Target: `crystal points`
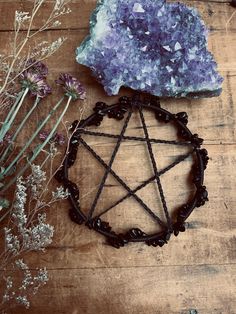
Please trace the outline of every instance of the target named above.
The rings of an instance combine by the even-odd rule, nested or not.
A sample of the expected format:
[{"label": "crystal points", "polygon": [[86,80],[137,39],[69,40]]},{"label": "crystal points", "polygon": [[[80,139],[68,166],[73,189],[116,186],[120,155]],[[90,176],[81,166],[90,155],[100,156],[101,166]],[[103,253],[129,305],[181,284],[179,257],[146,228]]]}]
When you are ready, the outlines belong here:
[{"label": "crystal points", "polygon": [[90,34],[76,51],[78,63],[88,66],[96,77],[104,86],[105,91],[110,95],[118,94],[120,87],[125,86],[137,90],[147,92],[160,97],[205,97],[218,96],[221,92],[222,78],[217,71],[217,65],[212,55],[207,48],[207,30],[196,9],[191,8],[181,3],[168,3],[164,0],[100,0],[91,18],[90,25]]}]

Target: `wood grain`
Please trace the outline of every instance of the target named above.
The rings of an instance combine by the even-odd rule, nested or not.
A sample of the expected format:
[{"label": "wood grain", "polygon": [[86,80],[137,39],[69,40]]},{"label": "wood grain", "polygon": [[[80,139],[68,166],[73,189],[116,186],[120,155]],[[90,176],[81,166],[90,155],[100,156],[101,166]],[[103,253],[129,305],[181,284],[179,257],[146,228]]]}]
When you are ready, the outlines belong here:
[{"label": "wood grain", "polygon": [[[205,23],[213,30],[220,29],[220,30],[225,29],[225,25],[228,20],[234,11],[234,8],[229,5],[230,0],[224,1],[225,0],[209,1],[206,0],[202,1],[190,0],[186,0],[181,2],[183,2],[190,6],[196,7],[199,11],[204,19]],[[75,0],[70,3],[69,7],[71,8],[72,12],[69,16],[64,16],[62,19],[63,25],[62,23],[63,29],[70,29],[87,28],[89,23],[90,13],[95,8],[96,4],[95,0]],[[12,22],[14,17],[15,11],[20,9],[22,11],[29,12],[33,1],[29,0],[4,1],[0,1],[0,2],[1,30],[6,31],[12,30],[13,26]],[[52,6],[52,1],[47,1],[38,17],[36,17],[33,29],[37,29],[41,25],[42,21],[46,19]],[[228,30],[235,30],[236,28],[234,21],[231,21],[228,26]],[[9,6],[11,6],[11,10],[9,10]]]},{"label": "wood grain", "polygon": [[[32,301],[31,314],[49,313],[70,314],[128,314],[132,313],[147,314],[214,314],[236,314],[235,294],[236,288],[235,276],[236,244],[236,195],[235,191],[236,181],[235,158],[236,142],[236,64],[235,60],[236,42],[236,15],[225,29],[227,22],[235,11],[228,1],[220,0],[209,1],[205,0],[199,1],[185,0],[186,4],[198,8],[210,30],[209,39],[209,47],[218,62],[219,70],[224,77],[223,94],[217,98],[197,100],[162,100],[162,106],[172,112],[187,111],[189,115],[189,128],[205,139],[205,146],[209,152],[210,162],[207,170],[205,183],[208,187],[210,200],[205,206],[195,211],[188,221],[188,230],[177,238],[173,237],[168,245],[160,249],[152,248],[139,244],[116,250],[106,245],[102,237],[84,227],[72,223],[68,217],[68,205],[66,201],[49,210],[49,220],[55,227],[55,235],[53,243],[44,254],[28,254],[27,259],[32,269],[45,266],[49,269],[50,281]],[[108,97],[86,68],[77,64],[74,59],[74,51],[88,33],[88,22],[90,13],[95,6],[96,0],[71,1],[72,14],[63,19],[63,29],[50,30],[38,36],[37,41],[52,40],[64,35],[69,39],[58,53],[47,61],[50,71],[50,82],[56,92],[45,103],[43,109],[38,112],[37,118],[49,111],[51,105],[58,97],[59,91],[53,82],[60,72],[69,72],[79,77],[87,89],[87,97],[85,108],[85,116],[91,113],[95,102],[99,100],[104,100],[111,104],[117,97]],[[143,180],[143,176],[150,174],[150,167],[145,148],[141,144],[129,143],[122,147],[123,153],[115,167],[117,173],[134,187]],[[73,169],[72,177],[79,182],[83,197],[81,201],[84,208],[88,208],[92,193],[85,197],[86,191],[94,191],[103,172],[101,168],[88,158],[85,152],[81,152],[81,158]],[[163,180],[168,199],[173,209],[191,194],[191,187],[186,179],[182,179],[190,164],[188,159],[183,167],[177,167],[173,170],[172,177],[168,174]],[[10,49],[9,39],[12,34],[12,21],[15,9],[28,11],[33,1],[4,1],[0,0],[0,51],[7,53]],[[127,227],[133,225],[140,226],[144,224],[152,230],[153,226],[134,201],[130,200],[114,216],[111,212],[109,216],[118,230],[121,226],[121,222],[126,222]],[[101,209],[124,193],[115,180],[109,178],[107,190],[100,203]],[[90,143],[106,161],[109,158],[114,142],[91,138]],[[149,129],[153,136],[164,137],[170,135],[165,127],[154,127],[154,117],[147,113],[146,118]],[[170,148],[162,148],[159,162],[161,167],[169,163],[179,152]],[[102,127],[107,132],[119,132],[120,124],[108,119]],[[141,194],[152,207],[157,205],[153,197],[154,186]],[[74,106],[69,109],[66,120],[73,121],[78,115],[78,107]],[[44,19],[49,11],[51,4],[49,0],[38,19]],[[33,124],[21,138],[22,144],[32,131]],[[133,119],[128,132],[133,133],[138,121]],[[10,313],[29,313],[21,308],[17,308]],[[122,89],[121,94],[130,93],[128,89]],[[34,27],[36,30],[40,20],[36,20]],[[139,154],[138,160],[134,154],[134,150]]]},{"label": "wood grain", "polygon": [[[41,293],[39,297],[35,297],[30,313],[39,313],[50,314],[56,312],[62,314],[88,314],[92,313],[101,314],[108,313],[119,314],[123,313],[136,314],[161,314],[165,313],[182,314],[198,313],[221,314],[235,314],[236,303],[235,298],[235,272],[236,270],[235,265],[223,266],[225,265],[200,265],[198,266],[189,266],[181,267],[177,266],[165,267],[117,268],[73,269],[51,271],[51,280]],[[21,310],[21,314],[30,312],[25,310]],[[56,301],[54,296],[57,296]]]}]

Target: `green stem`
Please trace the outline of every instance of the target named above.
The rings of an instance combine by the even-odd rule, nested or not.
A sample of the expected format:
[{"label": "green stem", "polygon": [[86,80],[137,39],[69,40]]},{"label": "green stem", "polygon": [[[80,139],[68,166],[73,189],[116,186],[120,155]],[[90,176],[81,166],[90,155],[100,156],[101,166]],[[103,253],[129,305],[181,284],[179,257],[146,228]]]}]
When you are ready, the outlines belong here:
[{"label": "green stem", "polygon": [[[16,106],[14,105],[7,117],[6,120],[3,125],[0,132],[0,140],[1,142],[4,138],[4,137],[10,128],[17,114],[23,103],[24,99],[26,96],[29,90],[29,88],[26,88],[20,100],[20,101]],[[10,114],[11,112],[11,116]]]},{"label": "green stem", "polygon": [[38,146],[36,150],[33,154],[33,156],[29,159],[27,164],[21,169],[17,175],[17,177],[14,177],[1,191],[1,192],[5,192],[16,180],[18,176],[19,177],[22,176],[25,171],[29,166],[37,157],[42,150],[47,144],[50,140],[54,134],[57,128],[66,112],[72,99],[72,97],[70,96],[64,109],[56,123],[50,133],[46,140],[39,146]]},{"label": "green stem", "polygon": [[6,169],[3,172],[0,177],[0,179],[4,177],[11,169],[22,156],[26,150],[31,144],[38,134],[48,121],[52,115],[58,108],[60,106],[64,99],[64,96],[54,107],[48,115],[44,120],[39,126],[31,137],[19,153]]},{"label": "green stem", "polygon": [[[17,137],[17,136],[22,129],[25,124],[37,106],[39,102],[42,99],[38,97],[37,97],[34,104],[30,110],[22,121],[11,140],[13,143]],[[4,161],[5,158],[12,145],[11,143],[6,149],[0,159],[0,162]]]},{"label": "green stem", "polygon": [[18,95],[15,101],[15,102],[11,108],[11,109],[8,114],[4,121],[0,130],[0,138],[1,140],[1,135],[3,131],[4,127],[8,122],[11,117],[11,116],[16,108],[24,92],[24,90],[21,90],[21,91]]},{"label": "green stem", "polygon": [[11,109],[8,114],[6,118],[5,119],[4,123],[8,122],[8,121],[10,118],[15,109],[15,108],[19,102],[24,92],[24,90],[21,90],[18,95],[13,106],[12,105]]},{"label": "green stem", "polygon": [[55,132],[59,125],[65,114],[68,109],[69,106],[72,99],[71,95],[68,99],[67,103],[63,111],[57,121],[47,138],[40,146],[39,145],[31,158],[30,157],[29,163],[31,164],[36,158],[42,150],[47,144],[53,136],[55,133]]}]

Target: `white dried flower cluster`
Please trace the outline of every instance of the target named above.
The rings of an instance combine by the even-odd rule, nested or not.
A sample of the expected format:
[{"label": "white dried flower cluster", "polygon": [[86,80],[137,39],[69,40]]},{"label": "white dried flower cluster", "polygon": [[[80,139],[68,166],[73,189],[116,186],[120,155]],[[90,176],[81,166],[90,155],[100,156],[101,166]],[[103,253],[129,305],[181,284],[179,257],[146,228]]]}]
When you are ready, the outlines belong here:
[{"label": "white dried flower cluster", "polygon": [[19,255],[22,250],[25,251],[31,250],[38,251],[44,250],[52,241],[54,230],[53,226],[46,223],[46,214],[38,214],[37,222],[30,223],[31,217],[26,215],[26,211],[25,207],[27,202],[27,193],[28,189],[37,198],[38,194],[42,189],[42,184],[46,179],[46,174],[41,170],[40,166],[32,165],[32,172],[30,176],[28,176],[25,182],[22,177],[17,179],[16,191],[15,195],[16,195],[12,210],[12,220],[15,224],[15,228],[11,229],[9,228],[5,228],[5,250],[15,256]]},{"label": "white dried flower cluster", "polygon": [[5,250],[10,253],[13,255],[11,256],[17,256],[19,254],[20,250],[20,242],[17,235],[13,235],[12,232],[12,230],[8,228],[4,228],[5,238]]},{"label": "white dried flower cluster", "polygon": [[62,15],[68,14],[71,13],[71,9],[69,8],[65,8],[65,6],[62,10],[61,8],[59,12],[59,10],[56,10],[55,15],[57,18]]},{"label": "white dried flower cluster", "polygon": [[54,6],[55,10],[60,10],[61,8],[62,7],[63,7],[65,1],[63,0],[56,0],[55,7]]},{"label": "white dried flower cluster", "polygon": [[16,265],[18,269],[23,270],[24,270],[24,271],[29,269],[28,265],[21,259],[19,259],[15,261],[15,265]]},{"label": "white dried flower cluster", "polygon": [[54,232],[54,227],[46,223],[46,214],[39,214],[38,217],[38,222],[36,225],[29,228],[25,228],[24,232],[22,233],[23,243],[22,242],[23,249],[28,250],[39,251],[43,251],[46,247],[52,243],[52,240]]},{"label": "white dried flower cluster", "polygon": [[43,57],[48,56],[52,54],[59,49],[66,39],[63,37],[59,37],[59,38],[48,45],[43,47],[42,46],[41,53],[41,54]]},{"label": "white dried flower cluster", "polygon": [[16,191],[15,196],[15,201],[14,203],[12,216],[18,228],[20,229],[24,228],[25,225],[27,221],[27,217],[25,213],[25,207],[27,199],[27,195],[26,190],[27,190],[26,185],[26,183],[24,182],[22,177],[21,177],[17,179]]},{"label": "white dried flower cluster", "polygon": [[15,300],[17,304],[22,305],[27,308],[29,308],[30,304],[28,297],[32,291],[34,295],[38,292],[39,288],[46,284],[48,280],[48,273],[46,269],[39,269],[35,275],[33,275],[28,266],[22,259],[15,260],[15,265],[22,273],[22,280],[20,285],[16,288],[14,285],[13,277],[9,276],[5,279],[6,285],[6,289],[3,298],[2,303],[8,302],[14,300]]},{"label": "white dried flower cluster", "polygon": [[53,22],[52,27],[59,27],[61,24],[62,23],[58,20],[57,20]]},{"label": "white dried flower cluster", "polygon": [[54,7],[54,10],[56,11],[69,10],[64,7],[69,3],[69,0],[56,0]]},{"label": "white dried flower cluster", "polygon": [[[28,251],[43,251],[52,241],[54,230],[53,226],[46,223],[46,213],[38,214],[36,222],[34,218],[31,222],[32,216],[26,214],[27,196],[28,190],[38,191],[42,188],[42,184],[45,180],[45,174],[39,166],[33,164],[31,176],[30,174],[24,181],[22,177],[17,180],[15,201],[12,208],[12,221],[15,225],[11,228],[5,228],[5,252],[7,256],[15,257],[19,256]],[[2,301],[2,303],[10,302],[14,301],[18,304],[23,306],[29,309],[30,304],[28,296],[33,293],[36,294],[39,288],[46,284],[48,280],[48,275],[46,269],[39,269],[35,275],[33,275],[28,266],[22,259],[15,260],[15,266],[22,272],[23,278],[20,285],[14,282],[13,277],[9,276],[6,279],[6,286]]]},{"label": "white dried flower cluster", "polygon": [[16,11],[15,14],[15,22],[20,25],[21,24],[29,20],[32,17],[29,14],[29,12]]},{"label": "white dried flower cluster", "polygon": [[61,186],[59,187],[57,187],[56,191],[52,192],[52,196],[54,200],[61,200],[66,199],[68,198],[69,194],[68,190],[63,190],[65,189]]},{"label": "white dried flower cluster", "polygon": [[2,301],[3,303],[9,301],[10,301],[10,300],[15,294],[15,292],[11,293],[13,292],[9,293],[10,291],[13,287],[13,280],[11,276],[7,276],[9,277],[5,278],[6,289],[4,295],[3,294],[3,299]]},{"label": "white dried flower cluster", "polygon": [[30,306],[30,302],[28,300],[27,296],[18,296],[15,298],[16,302],[20,305],[24,305],[23,306],[28,309]]},{"label": "white dried flower cluster", "polygon": [[53,142],[48,144],[50,145],[49,153],[51,157],[52,158],[53,158],[57,155],[58,151],[56,144],[56,143]]},{"label": "white dried flower cluster", "polygon": [[61,22],[58,20],[54,20],[57,19],[63,15],[71,13],[71,12],[70,8],[67,8],[66,5],[71,1],[69,0],[56,0],[55,2],[53,11],[54,13],[51,19],[49,24],[51,24],[50,27],[57,27],[61,25]]},{"label": "white dried flower cluster", "polygon": [[30,59],[31,58],[39,60],[42,60],[50,56],[56,52],[62,45],[65,42],[66,38],[64,37],[59,37],[58,39],[50,43],[46,41],[41,42],[38,46],[34,48],[37,48],[33,50],[32,51],[30,55]]},{"label": "white dried flower cluster", "polygon": [[31,174],[27,177],[26,182],[28,188],[30,188],[31,192],[31,197],[34,199],[38,199],[39,195],[42,191],[43,187],[43,183],[47,180],[46,172],[42,170],[40,166],[38,165],[33,164],[31,167]]}]

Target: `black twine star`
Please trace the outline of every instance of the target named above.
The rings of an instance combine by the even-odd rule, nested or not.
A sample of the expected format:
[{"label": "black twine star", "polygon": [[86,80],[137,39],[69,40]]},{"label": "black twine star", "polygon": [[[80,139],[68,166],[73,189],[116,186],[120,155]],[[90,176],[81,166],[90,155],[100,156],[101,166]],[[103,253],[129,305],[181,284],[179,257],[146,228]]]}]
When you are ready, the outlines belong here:
[{"label": "black twine star", "polygon": [[[204,171],[208,161],[207,151],[199,149],[203,141],[196,134],[192,134],[187,127],[188,120],[186,113],[182,112],[174,115],[159,107],[159,100],[154,98],[150,100],[142,102],[139,97],[135,96],[135,98],[121,97],[117,105],[109,106],[102,102],[97,103],[94,109],[95,113],[79,123],[75,121],[73,128],[74,133],[70,142],[69,148],[69,152],[62,167],[56,176],[58,180],[64,182],[65,187],[69,189],[71,203],[73,207],[70,213],[71,219],[80,224],[85,222],[88,227],[97,231],[106,236],[110,244],[118,248],[129,242],[136,242],[145,241],[148,245],[161,246],[165,244],[169,239],[171,233],[177,234],[181,232],[185,231],[184,222],[196,206],[201,206],[208,200],[206,189],[203,185]],[[190,203],[185,205],[178,211],[176,223],[173,223],[169,213],[160,177],[193,154],[194,152],[197,157],[197,164],[194,170],[194,182],[197,188],[196,195]],[[121,144],[124,140],[133,141],[140,141],[146,143],[154,175],[133,190],[122,180],[112,168],[114,162]],[[78,187],[68,179],[68,169],[74,164],[78,148],[81,143],[91,154],[105,169],[105,171],[90,209],[87,216],[80,210],[79,195]],[[121,203],[129,197],[133,197],[142,207],[163,229],[163,231],[153,235],[148,235],[139,229],[135,228],[130,230],[126,233],[117,235],[111,228],[108,223],[101,220],[103,215]],[[171,121],[176,122],[180,135],[185,141],[170,141],[150,138],[143,112],[144,108],[154,110],[157,120],[167,123]],[[192,148],[189,152],[179,157],[172,163],[162,170],[158,170],[152,147],[153,143],[159,143],[171,145],[188,146]],[[109,174],[111,174],[123,188],[127,191],[126,195],[104,210],[99,215],[93,216],[95,211]],[[161,200],[166,219],[166,223],[159,218],[136,193],[154,181],[156,182]],[[82,134],[116,139],[117,141],[110,160],[107,164],[92,148],[82,137]],[[85,128],[92,125],[99,126],[105,116],[119,120],[124,119],[126,112],[127,114],[120,135],[90,131]],[[124,136],[132,115],[134,108],[138,110],[142,125],[144,137]]]}]

